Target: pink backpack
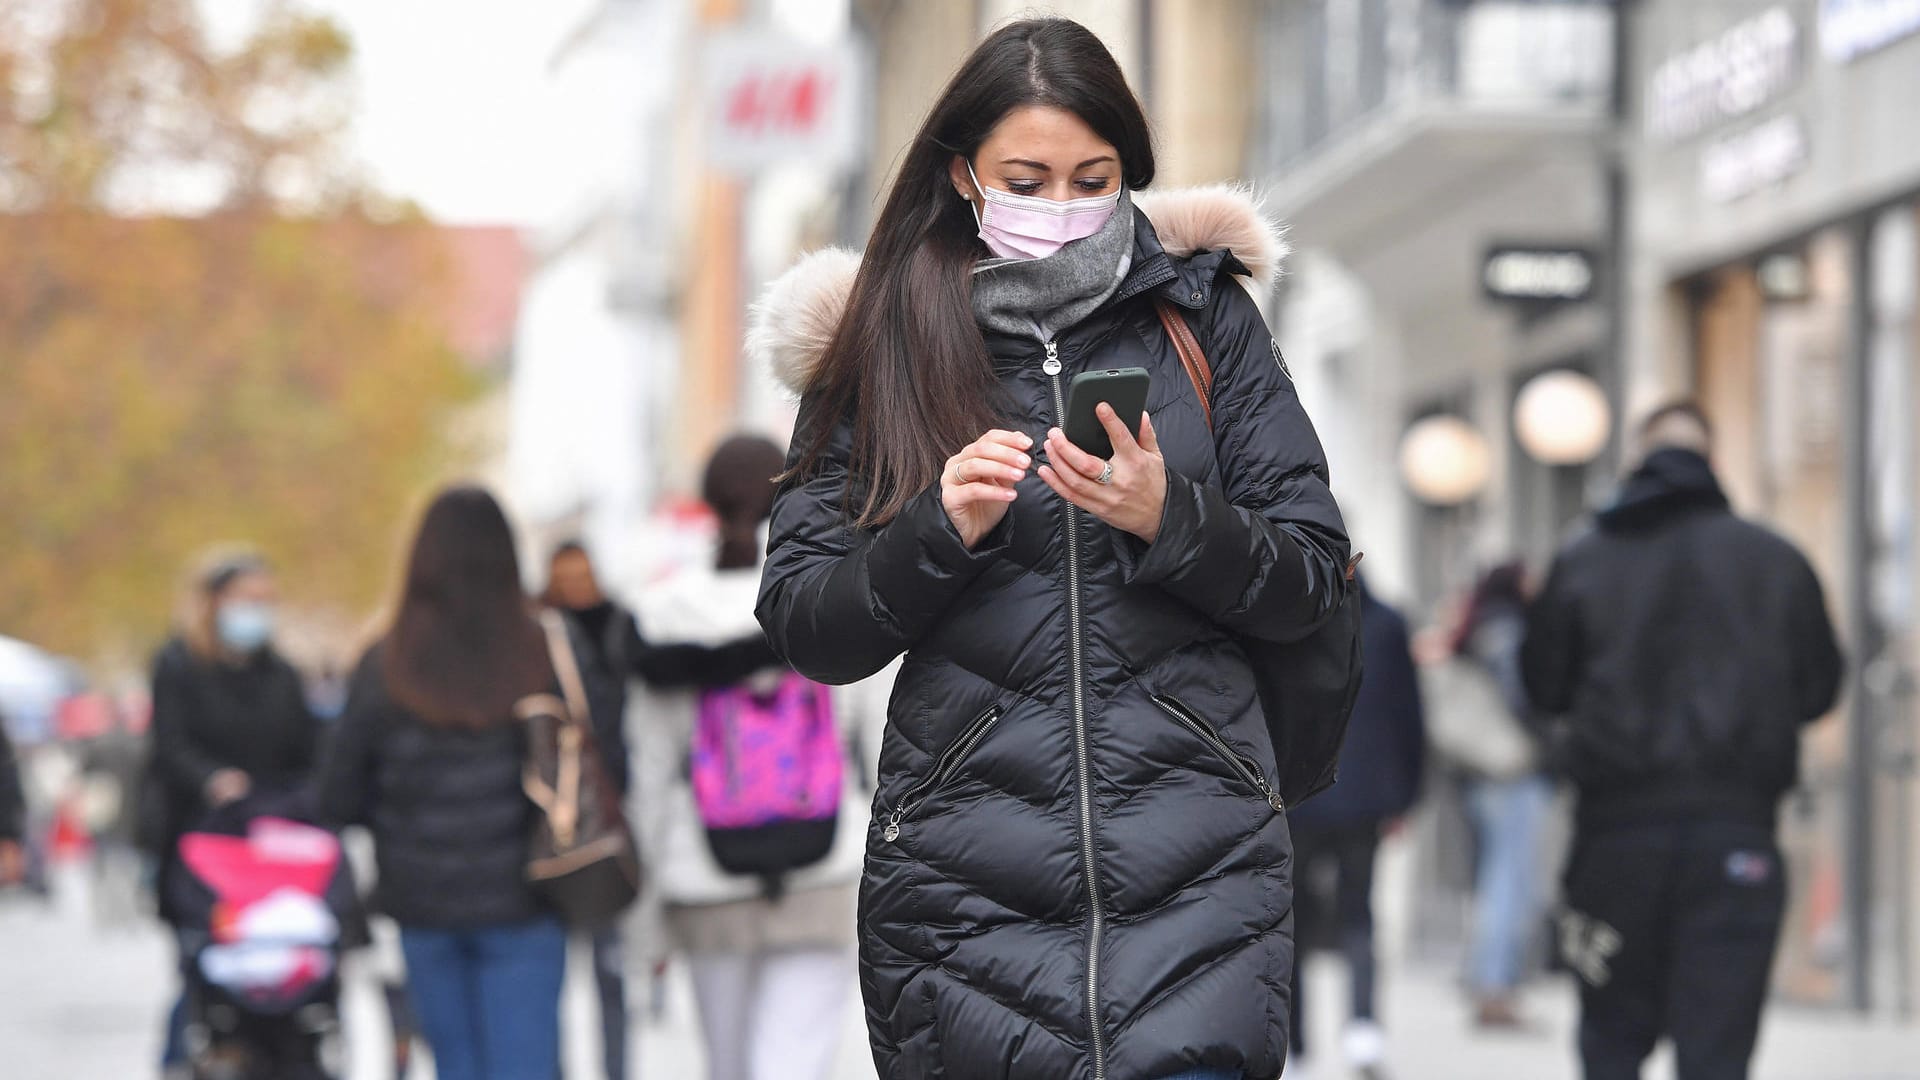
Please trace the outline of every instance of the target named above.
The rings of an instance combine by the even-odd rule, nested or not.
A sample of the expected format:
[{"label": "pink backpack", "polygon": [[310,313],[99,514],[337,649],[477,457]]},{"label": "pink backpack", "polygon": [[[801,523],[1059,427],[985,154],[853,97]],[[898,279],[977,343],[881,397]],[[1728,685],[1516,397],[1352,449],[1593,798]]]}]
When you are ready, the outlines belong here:
[{"label": "pink backpack", "polygon": [[716,861],[727,872],[761,878],[770,897],[780,895],[784,874],[824,859],[834,843],[845,764],[829,688],[788,671],[769,694],[757,693],[747,685],[702,691],[689,763],[695,801]]}]

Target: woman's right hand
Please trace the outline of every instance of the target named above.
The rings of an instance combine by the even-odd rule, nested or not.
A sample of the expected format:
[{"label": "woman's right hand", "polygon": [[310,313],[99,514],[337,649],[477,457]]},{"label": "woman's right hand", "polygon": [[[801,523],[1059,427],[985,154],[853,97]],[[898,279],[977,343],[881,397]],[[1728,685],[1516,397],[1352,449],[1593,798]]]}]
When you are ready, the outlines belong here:
[{"label": "woman's right hand", "polygon": [[1016,495],[1015,486],[1031,468],[1032,437],[1015,431],[991,430],[947,460],[941,476],[942,504],[967,549],[971,550],[1001,522]]}]

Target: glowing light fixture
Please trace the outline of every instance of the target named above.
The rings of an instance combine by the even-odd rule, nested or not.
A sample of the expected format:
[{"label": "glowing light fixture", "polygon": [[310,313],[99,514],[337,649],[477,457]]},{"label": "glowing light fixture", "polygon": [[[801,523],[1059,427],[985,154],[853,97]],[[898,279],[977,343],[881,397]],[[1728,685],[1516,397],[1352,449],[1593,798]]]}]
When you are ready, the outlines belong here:
[{"label": "glowing light fixture", "polygon": [[1415,496],[1427,503],[1439,506],[1459,505],[1475,497],[1485,489],[1491,474],[1491,456],[1485,437],[1471,424],[1457,416],[1441,414],[1427,417],[1412,424],[1401,438],[1399,464],[1404,481]]},{"label": "glowing light fixture", "polygon": [[1611,431],[1612,413],[1604,391],[1592,377],[1569,369],[1545,373],[1530,380],[1516,397],[1513,414],[1516,436],[1523,449],[1539,463],[1558,466],[1578,466],[1594,461],[1606,447]]}]

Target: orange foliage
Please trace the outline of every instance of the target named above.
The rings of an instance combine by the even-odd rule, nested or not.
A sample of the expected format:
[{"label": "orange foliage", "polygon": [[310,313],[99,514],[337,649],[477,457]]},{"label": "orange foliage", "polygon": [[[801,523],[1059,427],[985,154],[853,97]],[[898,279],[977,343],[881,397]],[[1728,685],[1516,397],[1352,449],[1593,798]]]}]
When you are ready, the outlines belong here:
[{"label": "orange foliage", "polygon": [[[0,163],[0,292],[0,631],[64,651],[93,655],[147,648],[164,628],[180,567],[211,540],[254,541],[280,565],[289,600],[355,610],[371,603],[390,573],[396,524],[423,483],[447,469],[446,419],[477,387],[445,339],[442,256],[430,231],[374,223],[358,207],[369,200],[332,160],[329,88],[346,60],[346,40],[327,23],[277,12],[236,56],[215,56],[204,47],[187,0],[48,0],[71,17],[37,39],[0,28]],[[114,199],[152,163],[156,145],[170,162],[213,162],[221,176],[215,211],[198,216],[130,216]],[[273,178],[294,176],[301,216],[291,216]],[[141,103],[165,98],[174,105],[143,127]],[[307,103],[321,119],[303,119],[291,103]]]}]

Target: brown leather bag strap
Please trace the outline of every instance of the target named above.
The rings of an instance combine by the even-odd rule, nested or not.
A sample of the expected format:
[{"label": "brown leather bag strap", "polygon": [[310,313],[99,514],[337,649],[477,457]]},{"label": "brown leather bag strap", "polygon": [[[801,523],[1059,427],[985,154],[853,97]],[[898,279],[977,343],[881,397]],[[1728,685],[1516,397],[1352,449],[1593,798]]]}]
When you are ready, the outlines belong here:
[{"label": "brown leather bag strap", "polygon": [[1211,395],[1212,372],[1204,352],[1185,317],[1165,298],[1155,297],[1154,307],[1197,393],[1208,427],[1212,427]]},{"label": "brown leather bag strap", "polygon": [[[1154,302],[1155,309],[1175,348],[1198,395],[1209,429],[1212,425],[1211,397],[1212,383],[1212,371],[1203,351],[1187,320],[1171,302],[1161,297],[1155,297]],[[1351,583],[1365,554],[1355,551],[1343,571],[1344,580]]]},{"label": "brown leather bag strap", "polygon": [[591,716],[576,657],[563,616],[551,609],[542,609],[539,618],[546,638],[551,662],[561,687],[571,722],[584,725],[591,724]]}]

